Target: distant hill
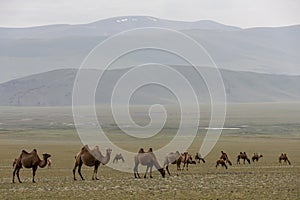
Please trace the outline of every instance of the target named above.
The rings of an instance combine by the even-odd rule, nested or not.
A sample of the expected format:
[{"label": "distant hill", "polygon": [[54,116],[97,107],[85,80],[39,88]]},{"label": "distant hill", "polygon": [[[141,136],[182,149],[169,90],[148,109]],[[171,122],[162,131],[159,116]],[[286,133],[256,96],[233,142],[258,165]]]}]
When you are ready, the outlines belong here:
[{"label": "distant hill", "polygon": [[[151,27],[167,28],[181,31],[194,39],[204,46],[208,51],[220,68],[239,71],[250,71],[264,73],[277,74],[300,75],[300,58],[299,54],[300,50],[300,25],[284,27],[242,29],[238,27],[224,25],[213,21],[205,20],[190,22],[166,20],[147,16],[125,16],[106,19],[87,24],[69,25],[64,24],[25,28],[0,28],[0,71],[0,83],[29,75],[58,69],[73,68],[78,68],[83,60],[92,49],[98,44],[110,36],[117,33],[134,28]],[[151,57],[164,64],[179,65],[185,64],[167,58],[160,54],[156,54]],[[148,55],[144,54],[137,57],[129,57],[126,61],[134,64],[136,60],[148,62]]]},{"label": "distant hill", "polygon": [[[0,106],[58,106],[71,105],[72,99],[72,89],[77,70],[73,69],[62,69],[29,76],[0,84]],[[229,102],[272,102],[295,101],[300,101],[300,76],[274,75],[246,72],[240,72],[225,70],[221,70],[226,90],[227,98]],[[176,98],[168,90],[155,86],[148,86],[141,89],[134,94],[131,103],[134,104],[148,104],[157,103],[168,104],[176,103]],[[113,87],[117,80],[129,69],[119,69],[117,70],[109,70],[105,72],[104,77],[96,93],[96,102],[99,104],[106,104],[110,103],[110,98]],[[195,72],[193,68],[185,66],[174,66],[174,68],[182,74],[189,80],[197,95],[201,103],[209,102],[209,96],[205,85],[203,81]],[[100,72],[96,70],[87,70],[84,72],[94,74]],[[147,74],[147,76],[161,76],[158,74]],[[178,89],[182,88],[181,83],[178,83]],[[125,95],[128,91],[124,90]],[[125,102],[118,102],[121,104]]]}]

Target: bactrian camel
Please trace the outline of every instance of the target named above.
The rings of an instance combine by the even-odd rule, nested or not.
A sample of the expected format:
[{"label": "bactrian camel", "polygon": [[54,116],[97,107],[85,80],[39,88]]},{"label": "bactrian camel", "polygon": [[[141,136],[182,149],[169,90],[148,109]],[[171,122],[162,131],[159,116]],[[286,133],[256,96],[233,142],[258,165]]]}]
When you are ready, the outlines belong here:
[{"label": "bactrian camel", "polygon": [[118,160],[122,160],[122,162],[126,162],[125,161],[121,153],[117,154],[116,154],[113,160],[113,163],[118,163]]},{"label": "bactrian camel", "polygon": [[44,168],[47,164],[47,159],[52,156],[51,155],[46,153],[41,155],[43,155],[43,160],[40,159],[37,153],[37,151],[38,150],[34,149],[29,153],[23,149],[20,155],[15,161],[13,165],[14,165],[13,177],[12,181],[13,183],[15,182],[14,177],[15,179],[15,174],[17,174],[18,181],[21,183],[22,183],[20,179],[19,174],[20,169],[24,167],[27,168],[32,168],[32,182],[35,183],[35,180],[34,180],[37,168],[39,167]]},{"label": "bactrian camel", "polygon": [[160,165],[157,160],[155,155],[152,150],[152,148],[149,149],[148,152],[143,152],[145,151],[141,148],[138,152],[138,153],[134,158],[135,165],[133,170],[135,178],[140,178],[140,176],[138,172],[138,165],[140,164],[146,166],[147,166],[146,171],[144,175],[144,178],[146,178],[148,170],[150,169],[150,178],[152,178],[152,170],[153,166],[160,172],[163,178],[165,177],[165,171]]},{"label": "bactrian camel", "polygon": [[237,164],[240,164],[240,159],[243,159],[243,164],[245,164],[245,160],[247,160],[248,164],[250,164],[250,160],[247,155],[246,152],[240,152],[240,153],[237,157]]},{"label": "bactrian camel", "polygon": [[221,151],[221,154],[220,159],[225,161],[225,162],[229,163],[230,167],[232,164],[232,163],[229,159],[227,153],[226,153],[223,151]]},{"label": "bactrian camel", "polygon": [[291,165],[291,163],[288,158],[286,153],[282,153],[279,157],[279,163],[283,163],[281,162],[284,161],[284,163],[289,163],[287,164]]},{"label": "bactrian camel", "polygon": [[264,157],[262,156],[264,155],[259,155],[258,153],[254,153],[252,157],[252,162],[257,161],[258,162],[260,158]]},{"label": "bactrian camel", "polygon": [[[180,165],[181,161],[182,160],[179,160],[181,156],[181,155],[177,150],[175,153],[173,152],[168,153],[165,158],[164,163],[164,167],[166,167],[166,169],[169,175],[171,175],[169,169],[169,165],[172,164],[176,164],[179,162]],[[179,169],[177,164],[177,175],[178,177],[178,170],[180,170],[180,166]]]},{"label": "bactrian camel", "polygon": [[78,172],[82,180],[84,180],[84,179],[81,173],[81,168],[83,164],[90,167],[94,166],[94,171],[92,176],[92,180],[99,180],[97,176],[97,174],[98,168],[101,163],[104,165],[108,163],[110,159],[110,156],[112,151],[111,149],[107,149],[106,152],[106,156],[103,156],[99,149],[99,147],[97,146],[92,149],[89,148],[88,145],[84,145],[86,146],[83,146],[79,153],[75,156],[75,164],[73,170],[73,176],[74,180],[76,180],[75,173],[77,166],[78,168]]},{"label": "bactrian camel", "polygon": [[205,162],[204,157],[203,159],[200,153],[196,153],[195,155],[195,159],[197,162],[197,159],[199,164],[201,160],[204,164]]},{"label": "bactrian camel", "polygon": [[224,166],[227,170],[228,168],[225,161],[222,159],[218,159],[220,160],[217,160],[216,165],[216,169],[220,164],[223,168]]}]

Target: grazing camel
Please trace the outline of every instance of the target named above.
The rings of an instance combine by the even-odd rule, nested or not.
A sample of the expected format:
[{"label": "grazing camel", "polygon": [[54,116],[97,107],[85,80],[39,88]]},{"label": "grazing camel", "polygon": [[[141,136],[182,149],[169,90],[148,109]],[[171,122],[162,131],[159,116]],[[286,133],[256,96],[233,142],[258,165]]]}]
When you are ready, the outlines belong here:
[{"label": "grazing camel", "polygon": [[221,154],[220,159],[225,161],[225,162],[229,163],[230,167],[232,164],[232,163],[229,159],[227,153],[226,153],[222,151],[221,150]]},{"label": "grazing camel", "polygon": [[287,164],[291,165],[291,163],[288,158],[286,153],[283,154],[283,152],[279,157],[279,163],[281,164],[283,159],[284,163],[289,163]]},{"label": "grazing camel", "polygon": [[262,156],[264,155],[258,155],[258,153],[254,153],[252,157],[252,162],[257,161],[258,162],[260,158],[264,157]]},{"label": "grazing camel", "polygon": [[[172,164],[176,164],[178,163],[178,159],[179,160],[181,156],[181,155],[177,150],[174,154],[174,152],[171,152],[166,155],[164,163],[164,167],[166,167],[166,169],[169,175],[171,176],[169,169],[169,165]],[[177,176],[178,176],[178,170],[180,170],[180,166],[179,169],[177,164]],[[181,163],[181,161],[180,159],[179,164]]]},{"label": "grazing camel", "polygon": [[106,152],[106,156],[103,156],[101,152],[100,151],[98,146],[94,147],[92,150],[87,146],[89,145],[85,145],[81,150],[75,157],[75,164],[73,170],[73,174],[74,180],[77,180],[75,176],[75,172],[77,167],[78,167],[78,172],[82,180],[84,180],[84,179],[81,173],[81,168],[83,164],[90,167],[94,166],[94,171],[92,176],[92,180],[100,180],[97,178],[97,174],[98,168],[102,162],[103,166],[104,165],[108,163],[110,159],[110,156],[112,151],[111,149],[107,149]]},{"label": "grazing camel", "polygon": [[165,177],[165,171],[160,165],[157,160],[155,155],[153,152],[152,148],[150,148],[148,152],[143,152],[145,151],[141,148],[138,153],[134,158],[135,163],[134,170],[133,168],[135,178],[140,178],[140,176],[138,172],[138,165],[140,164],[146,166],[147,166],[146,171],[144,175],[144,178],[146,178],[147,173],[150,167],[150,178],[154,178],[152,176],[152,169],[153,165],[154,165],[156,169],[160,172],[163,178]]},{"label": "grazing camel", "polygon": [[248,164],[250,164],[250,160],[247,155],[246,152],[240,152],[240,153],[237,157],[237,164],[240,164],[240,159],[243,159],[243,164],[245,164],[245,160],[247,160]]},{"label": "grazing camel", "polygon": [[113,160],[113,163],[116,163],[114,162],[118,163],[118,160],[122,160],[123,164],[125,161],[121,153],[118,154],[116,154]]},{"label": "grazing camel", "polygon": [[218,161],[217,159],[216,166],[217,169],[218,165],[222,165],[221,166],[226,168],[227,170],[228,168],[225,161],[223,159],[219,159]]},{"label": "grazing camel", "polygon": [[199,160],[198,161],[199,164],[201,160],[204,164],[205,162],[204,157],[203,159],[200,153],[196,153],[195,156],[195,160]]},{"label": "grazing camel", "polygon": [[43,160],[40,159],[37,153],[37,151],[38,150],[34,149],[29,153],[23,149],[19,157],[15,161],[13,165],[14,167],[13,175],[13,179],[12,181],[14,184],[15,180],[15,174],[17,174],[17,176],[19,183],[22,183],[19,176],[19,172],[22,167],[23,169],[23,165],[26,168],[32,168],[32,172],[33,176],[32,178],[32,182],[35,183],[35,180],[34,180],[37,168],[39,167],[44,168],[47,164],[47,159],[52,156],[51,155],[46,153],[41,155],[43,155]]}]

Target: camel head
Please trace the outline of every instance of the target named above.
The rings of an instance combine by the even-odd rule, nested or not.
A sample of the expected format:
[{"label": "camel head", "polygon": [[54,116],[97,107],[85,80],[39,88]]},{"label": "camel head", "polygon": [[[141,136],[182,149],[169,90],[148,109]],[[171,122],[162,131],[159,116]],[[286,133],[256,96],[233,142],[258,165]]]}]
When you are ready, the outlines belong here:
[{"label": "camel head", "polygon": [[262,155],[259,156],[260,158],[264,156]]},{"label": "camel head", "polygon": [[50,157],[51,157],[51,155],[46,153],[43,153],[45,154],[41,154],[43,155],[43,159],[46,160]]},{"label": "camel head", "polygon": [[158,170],[161,174],[164,179],[165,177],[165,175],[166,173],[164,168],[160,168],[162,169],[158,169]]},{"label": "camel head", "polygon": [[112,151],[112,149],[108,148],[107,150],[106,148],[106,153],[110,155]]}]

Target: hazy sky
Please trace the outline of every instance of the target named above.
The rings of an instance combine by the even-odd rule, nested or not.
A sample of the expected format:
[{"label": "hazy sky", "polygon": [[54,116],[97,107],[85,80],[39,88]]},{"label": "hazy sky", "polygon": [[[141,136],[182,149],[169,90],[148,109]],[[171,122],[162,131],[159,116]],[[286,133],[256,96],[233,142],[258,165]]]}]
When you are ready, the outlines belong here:
[{"label": "hazy sky", "polygon": [[87,23],[110,17],[132,15],[144,15],[168,19],[190,21],[209,19],[217,21],[221,23],[243,27],[268,26],[280,26],[296,24],[300,24],[300,0],[68,0],[0,0],[0,27],[22,27],[52,24],[58,24],[65,23],[70,24]]}]

